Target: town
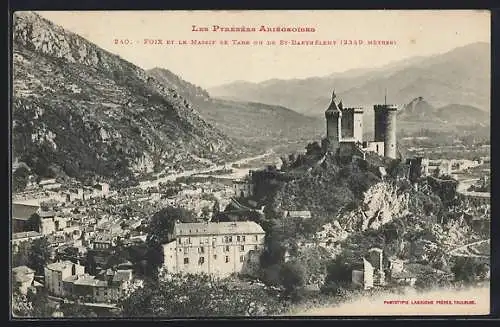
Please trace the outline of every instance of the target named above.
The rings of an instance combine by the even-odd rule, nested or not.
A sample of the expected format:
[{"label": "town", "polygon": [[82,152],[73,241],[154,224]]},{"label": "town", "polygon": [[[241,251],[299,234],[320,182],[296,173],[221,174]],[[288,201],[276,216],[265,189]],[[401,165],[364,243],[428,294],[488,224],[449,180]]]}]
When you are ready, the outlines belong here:
[{"label": "town", "polygon": [[[312,261],[308,269],[317,264],[311,251],[318,251],[330,261],[340,260],[347,241],[359,232],[382,229],[392,224],[409,210],[414,199],[391,190],[390,178],[396,183],[409,183],[411,191],[426,195],[440,194],[439,203],[452,202],[447,208],[460,216],[476,238],[463,236],[446,255],[456,258],[476,258],[485,270],[479,279],[489,279],[490,170],[488,157],[471,160],[451,158],[430,159],[419,154],[403,159],[398,149],[397,128],[398,105],[374,104],[375,129],[373,139],[363,140],[363,108],[345,106],[333,91],[330,107],[325,110],[326,138],[307,146],[307,151],[270,162],[264,167],[242,166],[242,161],[202,170],[178,172],[141,183],[137,186],[115,189],[105,182],[97,182],[92,185],[57,178],[43,179],[32,177],[23,163],[14,158],[13,171],[26,170],[28,177],[24,190],[12,194],[12,275],[16,291],[22,295],[39,294],[52,304],[49,314],[53,317],[65,316],[59,305],[73,304],[119,312],[122,299],[144,286],[146,279],[163,274],[201,274],[224,280],[230,280],[243,288],[260,287],[284,290],[294,297],[300,287],[328,293],[330,287],[336,295],[342,289],[356,289],[367,292],[374,289],[397,287],[416,287],[426,278],[454,281],[458,273],[430,264],[429,240],[421,239],[408,241],[396,236],[402,247],[391,254],[380,244],[371,244],[342,274],[323,267],[295,285],[270,283],[272,265]],[[276,200],[271,194],[274,186],[296,180],[298,172],[314,181],[316,169],[328,169],[330,160],[338,166],[351,165],[357,169],[362,166],[377,182],[362,191],[363,211],[341,210],[335,214],[323,208],[325,203],[307,207],[303,195],[294,195],[290,201],[282,200],[279,208],[269,209]],[[435,217],[437,226],[448,226],[442,213],[433,213],[432,204],[416,204],[426,210],[425,215]],[[272,239],[278,232],[283,234],[279,247],[283,249],[280,259],[268,259],[274,256]],[[450,184],[457,183],[451,195],[439,193]],[[300,227],[311,232],[293,232]],[[152,248],[159,253],[154,259]],[[362,223],[357,228],[356,218]]]}]

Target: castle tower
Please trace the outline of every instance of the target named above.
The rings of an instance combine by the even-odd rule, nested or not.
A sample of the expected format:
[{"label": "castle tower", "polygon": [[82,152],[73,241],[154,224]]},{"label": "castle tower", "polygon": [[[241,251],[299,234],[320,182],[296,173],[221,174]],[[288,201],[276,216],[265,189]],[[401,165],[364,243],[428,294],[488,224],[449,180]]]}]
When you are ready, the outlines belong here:
[{"label": "castle tower", "polygon": [[338,149],[341,138],[341,129],[342,113],[341,111],[335,102],[336,96],[333,90],[331,104],[325,112],[325,116],[327,125],[327,131],[328,151],[334,152]]},{"label": "castle tower", "polygon": [[374,142],[384,142],[384,156],[389,158],[396,159],[397,155],[397,151],[396,146],[397,146],[396,129],[396,117],[398,108],[396,105],[380,104],[374,106],[375,116],[375,135]]},{"label": "castle tower", "polygon": [[341,124],[342,129],[341,136],[342,139],[352,139],[356,142],[363,143],[363,108],[341,108],[342,115],[342,119]]}]

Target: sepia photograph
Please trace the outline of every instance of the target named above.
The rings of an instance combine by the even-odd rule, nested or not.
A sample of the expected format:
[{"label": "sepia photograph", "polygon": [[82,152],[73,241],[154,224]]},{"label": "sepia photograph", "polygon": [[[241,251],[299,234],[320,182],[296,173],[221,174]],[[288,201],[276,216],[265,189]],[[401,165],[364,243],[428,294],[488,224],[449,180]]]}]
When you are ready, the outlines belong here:
[{"label": "sepia photograph", "polygon": [[490,314],[490,153],[491,23],[489,10],[322,10],[102,11],[17,11],[12,14],[10,133],[10,307],[11,319],[132,318],[154,319],[224,317],[466,316]]}]

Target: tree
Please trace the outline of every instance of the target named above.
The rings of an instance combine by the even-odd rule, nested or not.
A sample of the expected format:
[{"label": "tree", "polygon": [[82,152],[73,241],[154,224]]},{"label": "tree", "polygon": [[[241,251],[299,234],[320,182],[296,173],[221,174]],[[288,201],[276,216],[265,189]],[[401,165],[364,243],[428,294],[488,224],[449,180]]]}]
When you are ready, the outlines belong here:
[{"label": "tree", "polygon": [[451,269],[455,277],[455,281],[461,281],[469,284],[477,280],[481,280],[486,278],[488,270],[489,270],[488,265],[480,262],[474,258],[468,257],[457,257],[455,264]]},{"label": "tree", "polygon": [[12,315],[15,317],[33,317],[33,311],[34,313],[33,304],[28,300],[27,296],[20,293],[17,290],[13,292],[12,299]]},{"label": "tree", "polygon": [[26,188],[28,180],[29,172],[27,168],[23,166],[22,166],[17,169],[14,172],[12,176],[12,187],[14,192],[20,192],[24,190]]},{"label": "tree", "polygon": [[155,245],[167,243],[171,240],[169,235],[173,232],[173,229],[176,221],[185,222],[194,222],[195,218],[194,214],[190,211],[185,209],[169,206],[165,208],[154,214],[149,223],[148,230],[147,242],[153,246]]},{"label": "tree", "polygon": [[50,317],[54,310],[47,298],[47,294],[43,292],[33,292],[29,291],[27,297],[29,301],[33,304],[33,317],[38,317],[42,318],[46,317]]},{"label": "tree", "polygon": [[42,222],[41,218],[37,213],[33,213],[29,218],[28,221],[27,226],[30,231],[35,231],[40,232],[42,224]]},{"label": "tree", "polygon": [[28,256],[29,266],[35,270],[37,275],[43,275],[44,271],[44,267],[49,263],[51,255],[50,245],[46,237],[34,240],[30,248]]},{"label": "tree", "polygon": [[434,289],[438,287],[442,287],[450,285],[449,284],[448,280],[444,277],[443,276],[433,272],[426,272],[417,277],[417,279],[415,283],[415,287],[419,289]]},{"label": "tree", "polygon": [[20,243],[17,247],[16,251],[13,252],[12,257],[12,263],[13,267],[24,266],[29,266],[29,254],[32,243],[29,241],[25,241]]},{"label": "tree", "polygon": [[289,261],[289,262],[284,263],[281,269],[280,274],[281,283],[285,290],[285,294],[292,296],[292,299],[297,300],[298,291],[305,285],[305,280],[306,272],[303,266],[296,262]]},{"label": "tree", "polygon": [[280,304],[276,298],[263,289],[241,289],[235,290],[222,281],[207,275],[190,275],[176,274],[172,275],[162,275],[159,281],[146,283],[143,287],[137,289],[120,301],[123,317],[199,317],[222,316],[253,316],[277,314],[280,310]]},{"label": "tree", "polygon": [[210,209],[208,206],[204,206],[201,210],[201,218],[205,220],[208,220],[210,217],[211,210]]},{"label": "tree", "polygon": [[342,255],[338,255],[327,267],[327,274],[324,285],[321,292],[328,293],[336,292],[340,289],[347,286],[351,282],[352,276],[352,266],[348,262],[346,257]]}]

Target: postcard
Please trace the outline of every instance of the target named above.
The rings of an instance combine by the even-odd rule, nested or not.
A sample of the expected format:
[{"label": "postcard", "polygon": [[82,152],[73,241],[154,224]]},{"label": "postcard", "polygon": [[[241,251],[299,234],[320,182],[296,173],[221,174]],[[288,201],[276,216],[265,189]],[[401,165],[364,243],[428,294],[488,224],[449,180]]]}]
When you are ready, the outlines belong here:
[{"label": "postcard", "polygon": [[115,318],[292,317],[489,315],[490,311],[490,12],[469,10],[420,10],[216,11],[17,11],[12,18],[11,177],[11,318],[62,319],[74,317]]}]

